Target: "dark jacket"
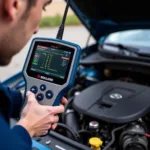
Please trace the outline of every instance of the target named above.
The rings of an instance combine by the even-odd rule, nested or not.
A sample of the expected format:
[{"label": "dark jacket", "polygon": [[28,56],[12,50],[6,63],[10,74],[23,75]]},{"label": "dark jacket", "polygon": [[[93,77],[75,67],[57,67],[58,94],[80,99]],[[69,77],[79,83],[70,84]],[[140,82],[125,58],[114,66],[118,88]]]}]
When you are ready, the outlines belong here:
[{"label": "dark jacket", "polygon": [[26,130],[21,126],[16,126],[12,128],[10,128],[10,118],[18,118],[20,114],[21,109],[23,105],[23,99],[20,91],[12,90],[9,88],[1,84],[0,85],[0,150],[31,150],[32,144],[32,142],[30,136]]}]

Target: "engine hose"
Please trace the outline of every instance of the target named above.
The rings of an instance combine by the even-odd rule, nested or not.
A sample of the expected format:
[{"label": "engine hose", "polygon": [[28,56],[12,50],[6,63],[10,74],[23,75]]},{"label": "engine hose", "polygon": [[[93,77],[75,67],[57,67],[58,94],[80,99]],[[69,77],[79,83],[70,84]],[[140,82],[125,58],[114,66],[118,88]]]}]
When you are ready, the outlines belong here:
[{"label": "engine hose", "polygon": [[129,131],[122,133],[121,137],[125,136],[126,134],[131,135],[135,135],[146,136],[146,133],[133,131]]},{"label": "engine hose", "polygon": [[[77,133],[78,133],[79,129],[80,131],[80,127],[79,124],[80,126],[79,120],[76,114],[73,109],[67,109],[65,116],[65,123],[68,127],[72,128],[73,131]],[[67,135],[70,139],[71,137],[70,132],[67,132]]]},{"label": "engine hose", "polygon": [[75,87],[69,90],[67,95],[69,96],[67,97],[71,97],[71,96],[74,91],[77,91],[77,88]]},{"label": "engine hose", "polygon": [[65,117],[66,111],[70,106],[74,99],[74,97],[72,97],[68,99],[68,102],[65,106],[65,110],[63,114],[62,115],[62,122],[66,123],[65,122]]},{"label": "engine hose", "polygon": [[70,133],[75,141],[78,141],[79,137],[79,134],[75,132],[69,127],[66,125],[62,123],[58,123],[57,126],[65,129],[70,132]]},{"label": "engine hose", "polygon": [[108,150],[109,147],[110,149],[110,147],[115,141],[115,132],[120,130],[126,127],[128,125],[123,125],[123,126],[113,129],[111,133],[112,137],[112,138],[108,145],[105,146],[103,150]]},{"label": "engine hose", "polygon": [[74,96],[70,98],[69,97],[68,102],[65,106],[65,112],[67,110],[73,101],[74,100]]}]

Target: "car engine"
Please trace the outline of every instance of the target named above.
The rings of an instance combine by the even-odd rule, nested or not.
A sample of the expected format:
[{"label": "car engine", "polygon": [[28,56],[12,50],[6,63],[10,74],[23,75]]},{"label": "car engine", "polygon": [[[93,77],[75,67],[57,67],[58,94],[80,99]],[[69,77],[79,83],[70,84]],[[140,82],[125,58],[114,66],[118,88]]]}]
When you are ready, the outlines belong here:
[{"label": "car engine", "polygon": [[[67,95],[69,102],[62,117],[62,122],[75,133],[73,135],[69,132],[62,133],[58,130],[62,134],[64,134],[68,137],[90,147],[89,140],[93,137],[98,137],[103,143],[101,149],[104,150],[148,150],[150,147],[150,142],[149,140],[150,136],[149,132],[150,132],[149,126],[150,122],[150,113],[149,115],[150,107],[149,96],[150,90],[149,69],[149,64],[140,62],[132,61],[125,60],[121,61],[118,59],[105,59],[100,56],[96,52],[88,57],[88,60],[84,59],[81,63],[76,80],[75,86],[71,89]],[[101,57],[101,59],[96,57]]]},{"label": "car engine", "polygon": [[[101,150],[149,150],[150,148],[150,103],[150,77],[149,79],[150,71],[150,67],[149,63],[145,62],[141,62],[136,60],[127,60],[111,58],[107,58],[102,56],[96,51],[84,58],[80,63],[74,85],[65,96],[69,100],[65,107],[65,111],[60,117],[60,121],[57,126],[56,131],[59,135],[63,135],[69,139],[89,147],[90,148],[91,146],[89,142],[91,138],[95,137],[101,140]],[[20,73],[20,76],[15,76],[16,80],[10,79],[3,83],[9,85],[13,89],[24,89],[24,81]]]},{"label": "car engine", "polygon": [[[148,133],[148,122],[149,124],[147,113],[148,115],[150,105],[149,102],[149,96],[150,88],[141,85],[130,83],[126,83],[119,81],[106,81],[99,83],[95,84],[86,89],[81,92],[76,92],[75,96],[70,105],[66,110],[64,121],[65,124],[79,135],[80,139],[84,144],[88,143],[88,140],[93,137],[99,137],[103,141],[103,145],[102,149],[106,150],[108,149],[112,149],[120,150],[118,149],[129,150],[148,150],[148,139],[146,134]],[[72,138],[68,133],[67,135]]]}]

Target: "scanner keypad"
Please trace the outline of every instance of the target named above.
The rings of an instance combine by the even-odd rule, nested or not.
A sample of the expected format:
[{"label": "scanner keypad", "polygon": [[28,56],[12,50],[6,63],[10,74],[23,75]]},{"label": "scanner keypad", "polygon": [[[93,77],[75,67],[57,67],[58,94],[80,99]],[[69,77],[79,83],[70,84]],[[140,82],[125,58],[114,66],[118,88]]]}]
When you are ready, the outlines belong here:
[{"label": "scanner keypad", "polygon": [[44,100],[44,97],[46,97],[46,99],[52,99],[53,97],[53,92],[50,90],[48,90],[46,91],[47,88],[45,84],[41,84],[43,85],[40,85],[40,87],[34,86],[31,87],[30,90],[32,93],[36,94],[36,98],[39,102],[40,101]]}]

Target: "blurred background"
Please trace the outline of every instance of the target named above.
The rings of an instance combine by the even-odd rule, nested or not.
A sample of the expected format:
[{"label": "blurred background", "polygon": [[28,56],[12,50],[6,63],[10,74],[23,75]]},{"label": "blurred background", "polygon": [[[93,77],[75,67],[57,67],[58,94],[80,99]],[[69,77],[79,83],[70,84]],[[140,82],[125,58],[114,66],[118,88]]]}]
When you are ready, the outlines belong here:
[{"label": "blurred background", "polygon": [[[21,52],[14,56],[11,63],[7,66],[3,67],[0,67],[0,80],[2,81],[13,75],[22,70],[23,65],[32,39],[33,38],[37,36],[44,37],[55,38],[58,30],[58,28],[61,22],[62,16],[63,15],[66,3],[62,0],[53,0],[53,1],[48,7],[47,5],[46,11],[43,11],[42,18],[40,24],[40,28],[39,32],[35,35],[33,35],[31,39],[28,43],[21,51]],[[68,17],[67,18],[66,22],[66,26],[63,39],[66,40],[79,44],[81,47],[85,47],[89,34],[85,27],[82,26],[80,22],[71,9],[69,9]],[[95,41],[91,38],[90,42],[90,44]]]}]

